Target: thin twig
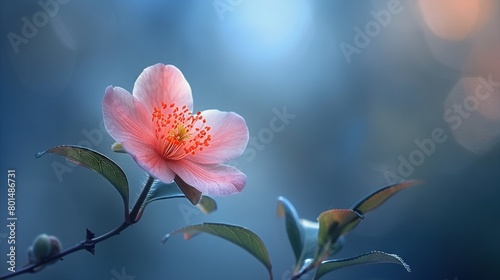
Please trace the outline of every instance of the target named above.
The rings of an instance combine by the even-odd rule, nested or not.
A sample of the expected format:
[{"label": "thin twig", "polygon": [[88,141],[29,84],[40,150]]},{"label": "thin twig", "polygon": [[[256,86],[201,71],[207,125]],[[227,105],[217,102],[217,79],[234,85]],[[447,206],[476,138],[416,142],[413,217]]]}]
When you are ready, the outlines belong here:
[{"label": "thin twig", "polygon": [[112,237],[118,235],[127,228],[138,221],[137,216],[147,195],[154,181],[154,178],[150,176],[141,193],[139,198],[130,212],[130,221],[127,219],[118,227],[100,236],[90,239],[85,239],[74,246],[63,251],[49,258],[44,259],[37,263],[29,264],[21,269],[11,273],[0,276],[0,280],[8,279],[26,273],[34,273],[47,264],[57,260],[62,260],[63,257],[73,253],[84,249],[92,252],[95,245]]}]

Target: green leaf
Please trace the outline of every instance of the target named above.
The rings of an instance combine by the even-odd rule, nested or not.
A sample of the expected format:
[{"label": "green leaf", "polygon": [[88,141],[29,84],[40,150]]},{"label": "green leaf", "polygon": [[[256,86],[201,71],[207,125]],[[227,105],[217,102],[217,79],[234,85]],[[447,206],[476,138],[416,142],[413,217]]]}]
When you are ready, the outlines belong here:
[{"label": "green leaf", "polygon": [[[296,258],[296,264],[293,273],[296,273],[307,266],[314,257],[317,250],[318,241],[319,223],[304,219],[300,219],[298,214],[292,203],[281,195],[278,199],[278,204],[277,211],[278,217],[285,217],[285,223],[288,237]],[[343,244],[343,238],[332,244],[332,248],[330,250],[332,254],[338,252],[341,248]]]},{"label": "green leaf", "polygon": [[217,210],[217,205],[216,201],[212,198],[207,196],[202,196],[198,204],[196,205],[200,210],[202,212],[205,214],[208,214],[213,212]]},{"label": "green leaf", "polygon": [[[299,262],[304,246],[305,235],[303,227],[300,220],[297,212],[291,202],[284,197],[278,197],[277,212],[278,217],[285,217],[285,224],[288,237],[290,243],[296,259],[296,262]],[[317,237],[317,231],[316,234]]]},{"label": "green leaf", "polygon": [[392,196],[401,190],[414,185],[418,184],[423,183],[423,181],[415,180],[406,181],[399,183],[393,184],[382,188],[369,195],[361,200],[352,207],[353,210],[363,215],[373,210],[379,206]]},{"label": "green leaf", "polygon": [[318,239],[319,223],[310,221],[305,219],[300,219],[300,224],[302,228],[304,233],[303,246],[301,250],[301,253],[299,257],[296,261],[295,267],[292,274],[295,274],[307,266],[314,257],[317,250]]},{"label": "green leaf", "polygon": [[[183,193],[175,183],[167,184],[163,182],[156,180],[153,185],[149,191],[147,196],[143,204],[143,208],[150,203],[154,201],[166,199],[185,197],[184,193]],[[217,210],[217,205],[215,200],[210,197],[206,196],[202,196],[199,202],[196,206],[205,214],[208,214]]]},{"label": "green leaf", "polygon": [[113,161],[106,156],[94,150],[84,147],[72,145],[64,145],[49,149],[45,151],[37,153],[34,157],[38,158],[47,153],[56,154],[62,156],[76,164],[86,167],[100,174],[108,180],[116,189],[120,194],[124,203],[126,217],[128,220],[129,204],[129,191],[128,182],[125,174],[121,168]]},{"label": "green leaf", "polygon": [[144,202],[144,206],[154,201],[158,200],[174,198],[185,197],[185,196],[181,191],[176,184],[172,183],[173,184],[167,184],[163,182],[156,180],[155,181],[150,189]]},{"label": "green leaf", "polygon": [[331,271],[349,266],[356,265],[368,264],[381,263],[392,263],[399,264],[403,265],[405,269],[409,272],[411,271],[409,266],[398,256],[394,254],[390,254],[378,251],[373,251],[354,257],[341,259],[329,260],[322,262],[319,266],[313,279],[313,280],[317,280]]},{"label": "green leaf", "polygon": [[191,238],[201,233],[207,233],[224,239],[233,243],[247,251],[263,264],[267,269],[269,273],[270,279],[273,279],[270,258],[266,247],[262,240],[253,232],[243,227],[233,225],[213,223],[204,223],[197,225],[192,225],[179,229],[164,236],[161,243],[165,243],[173,234],[183,234],[186,240]]},{"label": "green leaf", "polygon": [[333,209],[321,213],[318,218],[319,225],[318,240],[318,245],[315,257],[314,258],[314,265],[316,266],[325,259],[332,253],[332,249],[339,238],[355,227],[363,218],[355,211],[348,209]]}]

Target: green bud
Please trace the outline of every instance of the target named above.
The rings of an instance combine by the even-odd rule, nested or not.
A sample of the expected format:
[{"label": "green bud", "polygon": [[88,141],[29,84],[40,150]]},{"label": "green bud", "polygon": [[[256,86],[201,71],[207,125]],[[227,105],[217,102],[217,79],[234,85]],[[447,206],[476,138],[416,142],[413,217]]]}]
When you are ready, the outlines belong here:
[{"label": "green bud", "polygon": [[[57,237],[50,235],[45,234],[41,234],[36,237],[32,245],[28,249],[28,257],[30,263],[37,263],[44,260],[54,256],[60,253],[62,248],[61,243]],[[57,260],[54,261],[50,263],[56,262]]]},{"label": "green bud", "polygon": [[52,249],[51,248],[51,244],[49,236],[46,234],[39,234],[41,235],[37,236],[33,243],[32,247],[33,249],[33,256],[36,261],[39,261],[46,258],[50,256],[51,254]]},{"label": "green bud", "polygon": [[[34,250],[33,246],[30,246],[28,249],[28,256],[29,262],[30,264],[34,264],[39,262],[39,260],[37,260],[34,254]],[[40,266],[38,266],[34,268],[35,273],[36,272],[44,268],[46,266],[44,265]]]},{"label": "green bud", "polygon": [[113,152],[120,153],[126,153],[126,152],[123,147],[121,143],[118,142],[114,142],[116,143],[112,144],[111,148]]},{"label": "green bud", "polygon": [[51,247],[51,252],[50,257],[51,257],[60,253],[62,248],[62,245],[58,238],[55,236],[51,236],[53,235],[49,236],[50,243]]}]

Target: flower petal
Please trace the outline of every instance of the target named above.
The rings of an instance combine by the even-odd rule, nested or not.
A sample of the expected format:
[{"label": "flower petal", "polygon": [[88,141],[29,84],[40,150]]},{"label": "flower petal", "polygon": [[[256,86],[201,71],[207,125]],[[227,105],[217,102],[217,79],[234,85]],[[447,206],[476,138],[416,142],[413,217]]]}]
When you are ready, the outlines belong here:
[{"label": "flower petal", "polygon": [[191,161],[203,164],[216,164],[228,162],[240,156],[244,151],[247,145],[249,138],[248,128],[243,118],[239,115],[233,112],[223,112],[216,110],[207,110],[200,113],[207,120],[206,125],[210,126],[209,134],[211,135],[211,140],[208,147],[204,147],[203,151],[200,151],[189,157]]},{"label": "flower petal", "polygon": [[234,167],[221,164],[205,165],[192,162],[188,160],[182,160],[169,162],[169,167],[186,183],[205,194],[223,196],[241,192],[246,183],[246,175],[244,174]]},{"label": "flower petal", "polygon": [[103,110],[104,124],[107,130],[116,141],[121,142],[132,141],[150,145],[153,140],[153,131],[150,112],[149,114],[143,105],[127,91],[122,88],[109,86],[106,90],[103,100]]},{"label": "flower petal", "polygon": [[137,99],[124,89],[117,87],[113,88],[111,86],[107,88],[103,101],[103,110],[104,124],[108,132],[116,141],[120,142],[127,153],[131,155],[138,165],[152,176],[167,183],[171,182],[174,178],[175,174],[168,166],[165,161],[157,152],[155,148],[156,138],[154,137],[150,113],[146,109]]},{"label": "flower petal", "polygon": [[173,170],[169,166],[167,161],[159,155],[156,151],[153,150],[147,153],[142,153],[139,155],[134,157],[132,154],[132,156],[138,165],[143,169],[150,175],[159,180],[165,183],[170,183],[175,179],[175,174]]},{"label": "flower petal", "polygon": [[147,109],[152,111],[154,107],[160,108],[163,101],[167,105],[174,103],[180,108],[185,105],[191,112],[193,107],[193,100],[190,86],[179,69],[172,65],[157,64],[144,69],[137,79],[134,85],[133,94],[139,101],[145,105]]}]

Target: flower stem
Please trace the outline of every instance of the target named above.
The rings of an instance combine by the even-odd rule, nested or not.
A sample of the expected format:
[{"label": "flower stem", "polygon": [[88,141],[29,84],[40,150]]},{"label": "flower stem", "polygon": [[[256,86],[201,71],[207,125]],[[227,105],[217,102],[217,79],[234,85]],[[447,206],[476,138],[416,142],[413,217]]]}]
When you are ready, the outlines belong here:
[{"label": "flower stem", "polygon": [[311,262],[311,264],[300,271],[298,271],[300,272],[291,276],[290,280],[298,280],[303,276],[310,272],[314,267]]},{"label": "flower stem", "polygon": [[140,219],[141,213],[143,209],[143,204],[155,179],[151,176],[149,176],[147,181],[140,195],[130,213],[130,219],[131,223],[135,223]]}]

